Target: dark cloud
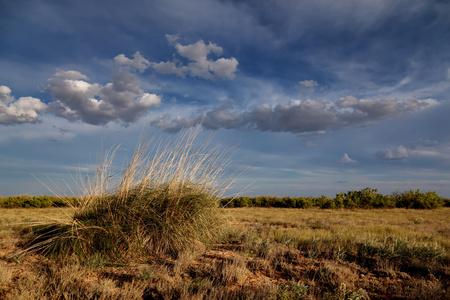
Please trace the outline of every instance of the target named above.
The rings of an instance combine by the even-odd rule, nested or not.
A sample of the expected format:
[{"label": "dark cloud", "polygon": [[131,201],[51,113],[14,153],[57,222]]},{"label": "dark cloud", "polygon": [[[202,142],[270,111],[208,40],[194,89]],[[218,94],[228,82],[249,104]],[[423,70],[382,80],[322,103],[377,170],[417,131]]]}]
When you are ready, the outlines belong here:
[{"label": "dark cloud", "polygon": [[200,120],[196,118],[184,118],[178,117],[172,118],[170,114],[165,114],[156,118],[151,121],[151,125],[155,127],[160,128],[167,132],[172,133],[176,133],[180,131],[181,129],[186,128],[193,126],[193,124],[197,124],[201,121]]},{"label": "dark cloud", "polygon": [[[341,109],[340,120],[344,125],[349,125],[373,121],[379,120],[380,119],[392,117],[400,114],[418,110],[432,104],[436,104],[437,102],[431,99],[423,100],[411,100],[407,99],[402,101],[397,101],[396,99],[390,98],[376,100],[370,99],[358,99],[352,96],[349,96],[344,98],[339,99],[336,104],[337,108]],[[351,110],[346,111],[347,108]]]},{"label": "dark cloud", "polygon": [[355,125],[366,124],[418,110],[436,103],[432,100],[406,100],[400,101],[391,98],[378,100],[360,99],[353,97],[345,97],[335,103],[330,101],[318,100],[293,100],[287,104],[278,104],[274,107],[269,104],[260,105],[249,111],[241,111],[235,110],[229,105],[223,105],[187,118],[179,117],[172,119],[169,114],[152,121],[153,126],[166,129],[172,132],[177,131],[187,124],[197,124],[201,122],[205,128],[210,129],[226,128],[231,129],[247,129],[263,131],[300,133],[305,132],[313,132],[336,128],[341,128]]}]

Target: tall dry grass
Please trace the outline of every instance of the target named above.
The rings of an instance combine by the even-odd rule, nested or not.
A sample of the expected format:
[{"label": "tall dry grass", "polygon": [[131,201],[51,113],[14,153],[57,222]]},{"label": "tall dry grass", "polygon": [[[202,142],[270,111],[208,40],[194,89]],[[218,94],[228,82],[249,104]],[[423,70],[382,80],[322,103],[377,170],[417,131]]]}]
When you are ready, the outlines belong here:
[{"label": "tall dry grass", "polygon": [[87,177],[80,185],[85,192],[78,205],[70,223],[39,226],[34,227],[37,238],[33,240],[30,249],[39,250],[47,254],[68,255],[75,253],[79,256],[101,255],[110,259],[139,259],[168,254],[175,256],[181,251],[214,241],[219,237],[223,220],[219,211],[219,196],[233,183],[232,176],[226,176],[230,171],[231,158],[235,153],[235,148],[221,150],[212,146],[212,136],[198,142],[200,126],[184,130],[176,139],[141,135],[133,155],[123,171],[117,175],[113,172],[113,163],[120,146],[111,149],[105,153],[93,178]]}]

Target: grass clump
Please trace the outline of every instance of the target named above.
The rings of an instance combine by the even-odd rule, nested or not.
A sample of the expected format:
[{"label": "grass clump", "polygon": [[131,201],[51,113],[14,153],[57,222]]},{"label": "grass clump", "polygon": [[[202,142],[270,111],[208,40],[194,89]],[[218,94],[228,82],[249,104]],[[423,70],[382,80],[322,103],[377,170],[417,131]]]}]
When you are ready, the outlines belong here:
[{"label": "grass clump", "polygon": [[211,146],[211,137],[196,145],[195,141],[199,133],[199,127],[183,131],[176,140],[157,138],[140,138],[133,155],[122,173],[116,177],[112,171],[112,163],[119,147],[106,152],[93,179],[88,178],[81,184],[86,196],[81,198],[70,223],[48,225],[34,228],[38,238],[34,240],[32,248],[40,250],[47,254],[65,255],[76,254],[81,257],[101,254],[110,260],[147,259],[153,256],[169,255],[176,256],[182,251],[216,240],[220,235],[222,220],[219,211],[219,198],[223,192],[232,182],[223,176],[229,169],[233,148],[222,152]]}]

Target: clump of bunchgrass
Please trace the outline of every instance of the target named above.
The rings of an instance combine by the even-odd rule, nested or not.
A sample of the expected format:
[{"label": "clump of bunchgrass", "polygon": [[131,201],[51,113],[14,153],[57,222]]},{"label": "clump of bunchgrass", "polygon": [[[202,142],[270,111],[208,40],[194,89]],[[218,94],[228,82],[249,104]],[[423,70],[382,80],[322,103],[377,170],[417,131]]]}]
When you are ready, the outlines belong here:
[{"label": "clump of bunchgrass", "polygon": [[183,251],[203,244],[215,241],[219,238],[223,220],[219,210],[219,198],[232,182],[225,174],[230,170],[230,159],[234,152],[234,148],[221,151],[211,146],[212,136],[197,143],[200,125],[181,132],[175,140],[168,138],[140,138],[133,155],[122,173],[116,177],[113,173],[113,160],[120,146],[108,151],[99,166],[95,177],[86,179],[81,185],[85,193],[75,211],[71,224],[60,224],[37,228],[38,237],[32,247],[48,254],[65,255],[76,254],[82,257],[100,254],[111,259],[139,259],[170,254],[174,256]]}]

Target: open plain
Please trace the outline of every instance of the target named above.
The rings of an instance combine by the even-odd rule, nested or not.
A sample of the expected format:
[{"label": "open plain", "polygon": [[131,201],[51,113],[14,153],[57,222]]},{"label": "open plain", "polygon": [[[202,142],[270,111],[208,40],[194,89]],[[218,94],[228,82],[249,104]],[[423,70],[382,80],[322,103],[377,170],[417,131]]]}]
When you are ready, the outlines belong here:
[{"label": "open plain", "polygon": [[101,255],[91,256],[83,260],[75,256],[62,259],[47,257],[37,253],[24,253],[25,241],[29,241],[33,234],[29,229],[36,224],[71,221],[73,208],[0,209],[0,297],[8,299],[214,299],[439,299],[450,299],[450,224],[448,220],[450,208],[442,208],[433,210],[387,209],[349,210],[341,209],[223,208],[223,229],[220,242],[196,248],[173,256],[130,262],[125,264],[109,260]]}]

